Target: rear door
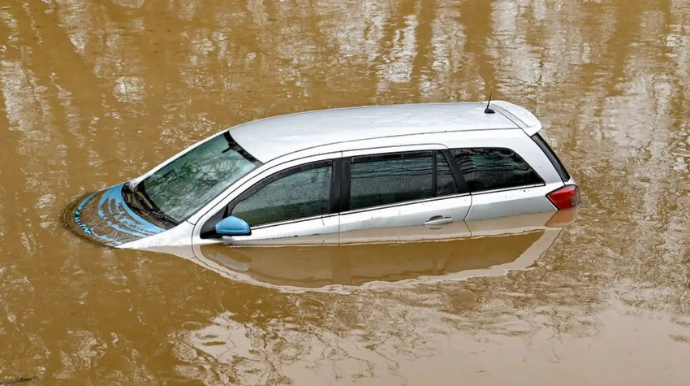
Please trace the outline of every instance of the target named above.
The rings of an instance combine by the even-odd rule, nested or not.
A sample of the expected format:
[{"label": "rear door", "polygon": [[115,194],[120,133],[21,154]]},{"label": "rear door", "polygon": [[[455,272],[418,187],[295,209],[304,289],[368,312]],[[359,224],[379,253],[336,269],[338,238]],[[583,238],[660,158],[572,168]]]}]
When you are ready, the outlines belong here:
[{"label": "rear door", "polygon": [[450,167],[450,153],[443,145],[417,145],[419,146],[346,152],[338,166],[341,170],[340,225],[340,243],[353,243],[375,241],[405,241],[467,236],[469,232],[464,222],[472,200],[464,184],[456,180],[457,176]]}]

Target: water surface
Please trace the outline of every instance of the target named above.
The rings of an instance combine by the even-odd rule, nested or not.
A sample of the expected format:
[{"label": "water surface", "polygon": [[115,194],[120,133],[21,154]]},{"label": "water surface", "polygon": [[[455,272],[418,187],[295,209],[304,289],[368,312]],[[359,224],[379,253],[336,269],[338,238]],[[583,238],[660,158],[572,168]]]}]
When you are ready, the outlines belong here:
[{"label": "water surface", "polygon": [[[681,0],[636,1],[492,0],[311,1],[77,0],[0,1],[0,381],[37,377],[26,384],[66,385],[141,384],[234,384],[489,385],[521,384],[542,385],[685,385],[690,375],[690,261],[688,229],[690,225],[690,4]],[[78,239],[60,224],[61,210],[76,197],[135,177],[195,142],[232,125],[266,116],[317,109],[377,104],[484,100],[489,94],[527,107],[543,120],[544,134],[582,187],[584,202],[577,221],[560,232],[551,244],[530,263],[490,275],[463,275],[464,269],[442,270],[440,252],[396,255],[398,264],[381,258],[377,247],[328,256],[328,271],[309,275],[314,285],[305,285],[302,267],[319,270],[318,251],[289,251],[290,283],[277,281],[271,254],[262,257],[266,269],[245,272],[247,280],[238,280],[178,255],[109,249]],[[294,291],[294,287],[341,286],[339,291]]]}]

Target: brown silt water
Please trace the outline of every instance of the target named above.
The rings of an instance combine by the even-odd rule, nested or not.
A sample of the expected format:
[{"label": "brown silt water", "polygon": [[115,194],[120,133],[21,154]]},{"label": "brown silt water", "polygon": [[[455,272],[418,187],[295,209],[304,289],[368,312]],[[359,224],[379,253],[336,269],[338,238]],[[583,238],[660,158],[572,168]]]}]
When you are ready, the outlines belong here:
[{"label": "brown silt water", "polygon": [[[488,0],[312,1],[0,0],[0,385],[508,385],[688,385],[690,377],[690,33],[690,2],[678,0],[638,1]],[[423,243],[237,248],[220,245],[157,252],[114,249],[90,243],[63,226],[62,211],[79,197],[136,177],[185,148],[225,128],[258,118],[317,109],[380,104],[485,100],[489,95],[527,107],[543,121],[543,134],[580,185],[584,203],[565,226],[555,226],[551,214],[473,224],[454,238]]]}]

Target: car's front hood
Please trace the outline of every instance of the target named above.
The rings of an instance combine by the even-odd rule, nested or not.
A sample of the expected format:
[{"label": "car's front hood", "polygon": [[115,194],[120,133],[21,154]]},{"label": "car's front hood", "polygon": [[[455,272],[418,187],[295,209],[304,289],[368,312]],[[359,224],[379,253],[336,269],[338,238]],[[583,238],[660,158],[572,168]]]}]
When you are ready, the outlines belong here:
[{"label": "car's front hood", "polygon": [[78,234],[94,241],[111,246],[116,246],[163,232],[163,229],[147,221],[132,211],[123,200],[122,191],[123,183],[116,186],[91,194],[82,199],[76,201],[65,213],[65,221],[69,228]]}]

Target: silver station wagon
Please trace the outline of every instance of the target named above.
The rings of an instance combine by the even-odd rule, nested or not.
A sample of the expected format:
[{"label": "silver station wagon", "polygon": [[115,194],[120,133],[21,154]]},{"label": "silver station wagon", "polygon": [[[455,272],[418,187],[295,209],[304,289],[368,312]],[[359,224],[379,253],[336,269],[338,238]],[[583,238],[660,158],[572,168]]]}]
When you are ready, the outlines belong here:
[{"label": "silver station wagon", "polygon": [[89,195],[77,201],[65,214],[77,233],[99,242],[121,248],[146,248],[217,243],[236,244],[329,244],[451,238],[466,231],[467,222],[528,213],[551,212],[577,206],[580,200],[577,184],[538,132],[542,127],[537,118],[524,108],[503,101],[489,103],[456,103],[377,106],[316,111],[268,118],[233,127],[192,146],[138,178]]}]

